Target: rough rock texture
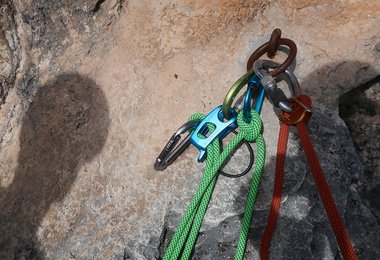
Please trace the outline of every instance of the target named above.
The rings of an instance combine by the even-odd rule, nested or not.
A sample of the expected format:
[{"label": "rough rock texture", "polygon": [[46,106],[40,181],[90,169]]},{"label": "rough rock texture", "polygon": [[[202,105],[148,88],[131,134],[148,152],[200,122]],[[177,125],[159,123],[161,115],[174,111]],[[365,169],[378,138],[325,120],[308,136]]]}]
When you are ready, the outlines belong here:
[{"label": "rough rock texture", "polygon": [[[369,0],[333,2],[324,0],[306,1],[302,0],[282,1],[262,0],[250,1],[134,1],[112,0],[56,1],[0,0],[0,153],[0,259],[68,259],[153,259],[161,257],[201,177],[203,165],[196,163],[197,151],[192,147],[164,172],[154,172],[153,165],[155,158],[173,131],[193,112],[207,112],[221,104],[230,85],[244,73],[246,61],[251,52],[268,39],[273,28],[280,27],[284,36],[293,39],[299,48],[295,69],[303,90],[313,98],[314,113],[309,128],[324,171],[357,253],[361,259],[380,259],[379,182],[379,137],[380,3]],[[296,135],[292,135],[289,143],[283,200],[280,217],[271,248],[271,259],[340,259],[336,242]],[[220,177],[193,255],[194,259],[227,259],[233,257],[238,236],[243,209],[251,176],[235,180]],[[246,255],[247,259],[257,258],[260,239],[267,217],[273,186],[274,164],[278,130],[278,121],[270,104],[266,100],[262,113],[267,150],[266,165],[252,223]],[[226,167],[230,172],[242,169],[247,161],[247,152],[243,149],[238,151]]]},{"label": "rough rock texture", "polygon": [[[353,185],[358,193],[352,195],[355,199],[349,203],[354,207],[355,211],[349,212],[347,218],[356,216],[354,212],[359,210],[370,213],[371,217],[367,221],[363,220],[355,224],[356,228],[363,228],[359,225],[370,227],[372,222],[377,227],[380,219],[380,202],[379,198],[380,188],[380,164],[380,139],[380,76],[377,77],[344,94],[340,99],[340,114],[349,127],[354,144],[364,168],[364,174],[359,178],[353,178]],[[366,253],[367,258],[372,257],[372,251]],[[379,238],[375,236],[372,238],[379,243]],[[361,201],[362,205],[356,202]]]},{"label": "rough rock texture", "polygon": [[20,51],[20,47],[16,30],[17,30],[15,22],[15,11],[14,7],[10,1],[3,1],[0,7],[0,22],[1,26],[0,33],[0,105],[3,104],[10,88],[14,85],[16,75],[16,71],[19,66],[20,58],[21,54]]}]

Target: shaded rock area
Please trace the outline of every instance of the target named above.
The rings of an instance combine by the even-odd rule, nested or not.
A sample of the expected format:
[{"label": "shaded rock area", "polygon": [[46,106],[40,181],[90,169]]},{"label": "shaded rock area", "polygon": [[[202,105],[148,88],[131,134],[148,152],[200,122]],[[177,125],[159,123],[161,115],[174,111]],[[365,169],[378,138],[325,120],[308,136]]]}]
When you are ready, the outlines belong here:
[{"label": "shaded rock area", "polygon": [[[375,227],[379,225],[380,221],[380,202],[379,198],[380,190],[380,141],[380,75],[373,79],[344,94],[340,99],[340,114],[347,124],[357,152],[363,165],[364,171],[362,176],[353,177],[353,186],[358,194],[352,194],[349,205],[352,210],[347,212],[347,218],[355,218],[358,222],[351,224],[357,231],[362,230],[366,227]],[[378,235],[374,234],[366,234],[370,239],[376,241],[380,245],[380,239]],[[376,250],[372,249],[362,253],[368,258],[371,258]],[[365,219],[358,217],[364,214],[369,217]],[[356,236],[361,232],[355,232]],[[363,240],[362,236],[357,238]]]},{"label": "shaded rock area", "polygon": [[35,237],[38,228],[42,220],[52,203],[61,201],[69,190],[76,178],[79,164],[89,161],[101,150],[106,138],[109,123],[107,103],[101,90],[93,81],[74,74],[60,75],[54,82],[40,88],[26,112],[20,134],[20,148],[18,162],[11,185],[1,190],[2,194],[0,220],[0,258],[5,259],[13,255],[16,259],[25,258],[29,259],[43,257],[39,250],[38,241]]},{"label": "shaded rock area", "polygon": [[[268,40],[273,29],[277,27],[282,29],[284,37],[293,39],[298,45],[297,61],[292,65],[304,91],[313,99],[313,116],[309,124],[312,140],[334,197],[356,251],[360,259],[380,259],[379,145],[380,3],[369,0],[332,2],[323,0],[311,1],[296,0],[288,1],[257,0],[253,1],[185,1],[109,0],[59,1],[4,0],[0,3],[0,259],[161,259],[179,221],[198,185],[204,165],[197,163],[198,151],[192,147],[165,171],[155,172],[152,167],[156,157],[171,134],[192,114],[198,112],[206,113],[221,104],[228,89],[244,73],[247,59],[255,49]],[[341,259],[338,247],[296,134],[292,133],[289,141],[280,216],[271,247],[270,259]],[[235,253],[245,201],[252,176],[247,175],[238,179],[219,177],[192,259],[232,259]],[[272,194],[277,140],[279,124],[270,103],[265,100],[262,112],[267,153],[265,168],[255,208],[245,258],[257,260],[261,236],[266,223]],[[247,151],[243,145],[224,168],[227,172],[239,172],[248,164]],[[279,52],[276,58],[280,62],[285,56]]]}]

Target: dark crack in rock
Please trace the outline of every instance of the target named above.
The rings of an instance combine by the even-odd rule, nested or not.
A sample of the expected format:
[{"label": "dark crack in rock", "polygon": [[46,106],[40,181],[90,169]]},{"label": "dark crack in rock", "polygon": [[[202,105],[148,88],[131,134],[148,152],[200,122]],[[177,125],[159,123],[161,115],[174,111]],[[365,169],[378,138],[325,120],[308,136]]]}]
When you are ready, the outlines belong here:
[{"label": "dark crack in rock", "polygon": [[18,85],[17,89],[19,96],[20,96],[25,100],[31,100],[41,86],[39,79],[39,71],[38,67],[34,64],[30,64],[28,69],[22,77]]},{"label": "dark crack in rock", "polygon": [[15,9],[12,1],[1,1],[0,4],[0,71],[0,107],[4,103],[10,88],[12,88],[15,82],[17,67],[18,69],[21,56],[20,48],[15,19]]}]

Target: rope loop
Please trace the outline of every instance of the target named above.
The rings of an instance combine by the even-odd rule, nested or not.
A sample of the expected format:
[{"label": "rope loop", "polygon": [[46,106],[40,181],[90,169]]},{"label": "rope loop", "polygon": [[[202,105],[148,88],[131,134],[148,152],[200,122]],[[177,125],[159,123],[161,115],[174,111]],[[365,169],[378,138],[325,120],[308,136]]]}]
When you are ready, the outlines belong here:
[{"label": "rope loop", "polygon": [[240,133],[243,135],[244,139],[250,142],[252,142],[256,140],[261,133],[262,127],[262,121],[259,114],[255,111],[256,110],[251,109],[251,120],[249,123],[245,122],[244,117],[242,112],[239,112],[238,115],[237,119],[237,123],[240,129]]},{"label": "rope loop", "polygon": [[194,114],[193,114],[189,117],[189,121],[196,120],[203,120],[206,116],[204,114],[200,113],[196,113]]}]

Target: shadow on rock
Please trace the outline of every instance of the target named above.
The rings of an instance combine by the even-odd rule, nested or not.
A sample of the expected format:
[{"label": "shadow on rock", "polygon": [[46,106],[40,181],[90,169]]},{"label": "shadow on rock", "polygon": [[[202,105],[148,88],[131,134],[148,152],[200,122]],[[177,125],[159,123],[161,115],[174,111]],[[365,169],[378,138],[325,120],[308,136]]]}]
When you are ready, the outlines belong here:
[{"label": "shadow on rock", "polygon": [[80,166],[84,163],[91,161],[102,149],[108,133],[109,119],[107,102],[104,93],[94,81],[78,74],[64,74],[59,76],[52,82],[39,88],[25,115],[20,135],[20,148],[18,166],[15,172],[13,181],[9,187],[3,192],[4,196],[0,200],[0,259],[38,259],[44,256],[36,234],[37,230],[49,208],[52,204],[63,200],[76,179]]}]

